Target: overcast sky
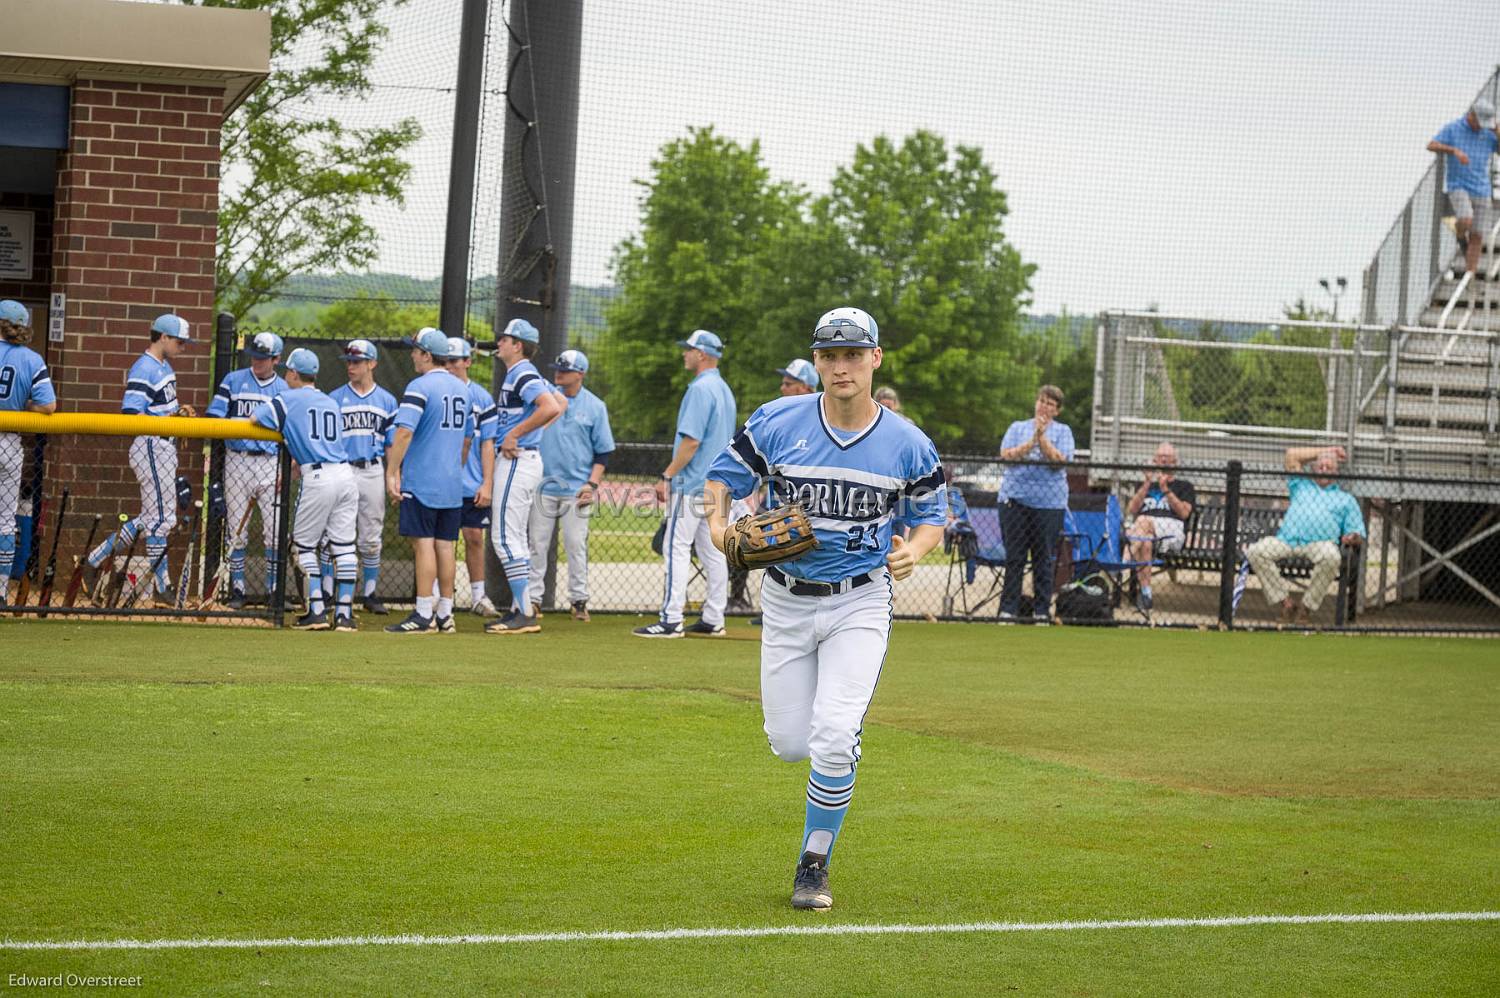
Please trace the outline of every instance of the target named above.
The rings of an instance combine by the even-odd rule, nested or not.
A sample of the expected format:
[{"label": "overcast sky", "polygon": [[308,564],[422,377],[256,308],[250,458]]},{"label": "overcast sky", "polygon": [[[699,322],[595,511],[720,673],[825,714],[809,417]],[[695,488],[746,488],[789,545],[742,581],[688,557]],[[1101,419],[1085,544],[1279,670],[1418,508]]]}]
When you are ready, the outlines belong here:
[{"label": "overcast sky", "polygon": [[[1346,276],[1351,286],[1342,314],[1356,307],[1361,273],[1430,159],[1423,146],[1444,122],[1461,115],[1500,58],[1500,4],[1490,0],[1351,0],[1342,3],[1077,0],[1067,3],[911,0],[806,3],[801,0],[586,0],[573,273],[577,283],[604,283],[611,247],[636,228],[641,179],[660,144],[705,123],[742,142],[758,138],[772,174],[819,191],[859,143],[924,127],[982,150],[1009,196],[1008,236],[1036,269],[1032,311],[1159,305],[1169,311],[1255,318],[1272,316],[1300,293],[1326,303],[1317,278]],[[418,113],[429,126],[407,212],[382,212],[383,254],[377,268],[431,275],[440,267],[451,94],[383,89],[373,114]],[[374,78],[388,84],[450,86],[457,0],[418,0],[391,19],[395,31]],[[491,239],[498,213],[498,101],[480,201],[481,228]]]}]

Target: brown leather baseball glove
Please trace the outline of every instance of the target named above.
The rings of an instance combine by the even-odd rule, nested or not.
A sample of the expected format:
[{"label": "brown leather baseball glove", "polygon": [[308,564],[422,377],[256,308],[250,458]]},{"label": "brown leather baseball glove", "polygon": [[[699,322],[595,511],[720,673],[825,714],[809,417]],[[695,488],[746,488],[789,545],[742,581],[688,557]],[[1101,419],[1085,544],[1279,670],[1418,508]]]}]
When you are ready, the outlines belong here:
[{"label": "brown leather baseball glove", "polygon": [[793,504],[763,509],[758,512],[744,516],[730,526],[725,534],[725,556],[731,568],[745,570],[764,567],[794,559],[819,545],[807,516],[800,504]]}]

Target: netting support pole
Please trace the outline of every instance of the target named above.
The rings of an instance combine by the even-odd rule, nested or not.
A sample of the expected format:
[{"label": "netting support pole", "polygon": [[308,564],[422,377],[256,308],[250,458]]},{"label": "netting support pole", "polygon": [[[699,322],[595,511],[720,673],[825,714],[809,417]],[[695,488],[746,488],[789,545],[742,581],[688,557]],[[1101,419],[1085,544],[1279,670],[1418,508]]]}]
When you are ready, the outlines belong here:
[{"label": "netting support pole", "polygon": [[[219,313],[216,317],[212,385],[215,389],[232,370],[238,337],[235,317],[229,313]],[[222,553],[224,527],[223,518],[210,514],[205,519],[203,572],[200,578],[200,586],[217,572]],[[208,471],[202,494],[206,510],[209,505],[207,491],[214,483],[222,483],[224,474],[225,448],[223,441],[215,440],[210,442]]]},{"label": "netting support pole", "polygon": [[290,533],[292,482],[292,463],[289,449],[284,445],[278,445],[278,487],[276,505],[276,529],[277,535],[275,556],[277,560],[276,582],[274,591],[269,597],[272,624],[278,628],[283,627],[289,573],[296,568],[296,563],[290,556]]},{"label": "netting support pole", "polygon": [[1239,568],[1238,545],[1238,524],[1240,511],[1243,464],[1238,460],[1231,460],[1227,466],[1224,506],[1224,518],[1219,593],[1219,625],[1222,630],[1233,629],[1234,604],[1233,591]]},{"label": "netting support pole", "polygon": [[440,326],[450,336],[465,336],[470,252],[485,51],[485,29],[488,12],[488,0],[463,0],[451,155],[445,242],[440,297]]}]

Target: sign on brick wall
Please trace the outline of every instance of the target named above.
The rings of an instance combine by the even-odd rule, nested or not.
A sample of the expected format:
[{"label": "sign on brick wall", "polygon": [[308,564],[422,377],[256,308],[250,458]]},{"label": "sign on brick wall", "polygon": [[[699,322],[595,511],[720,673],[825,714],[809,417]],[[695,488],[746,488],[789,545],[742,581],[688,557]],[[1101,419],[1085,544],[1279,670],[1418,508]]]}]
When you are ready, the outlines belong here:
[{"label": "sign on brick wall", "polygon": [[0,280],[30,280],[33,275],[34,230],[35,213],[30,211],[0,210]]}]

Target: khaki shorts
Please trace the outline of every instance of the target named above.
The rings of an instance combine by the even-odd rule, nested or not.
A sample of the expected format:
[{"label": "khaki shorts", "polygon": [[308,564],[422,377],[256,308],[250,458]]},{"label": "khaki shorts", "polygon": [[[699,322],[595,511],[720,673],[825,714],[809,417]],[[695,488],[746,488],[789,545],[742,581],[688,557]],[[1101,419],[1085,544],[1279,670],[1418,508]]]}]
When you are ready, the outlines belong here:
[{"label": "khaki shorts", "polygon": [[1493,212],[1491,199],[1487,197],[1479,197],[1462,190],[1449,191],[1447,196],[1451,209],[1458,220],[1471,219],[1475,229],[1487,239],[1493,224]]}]

